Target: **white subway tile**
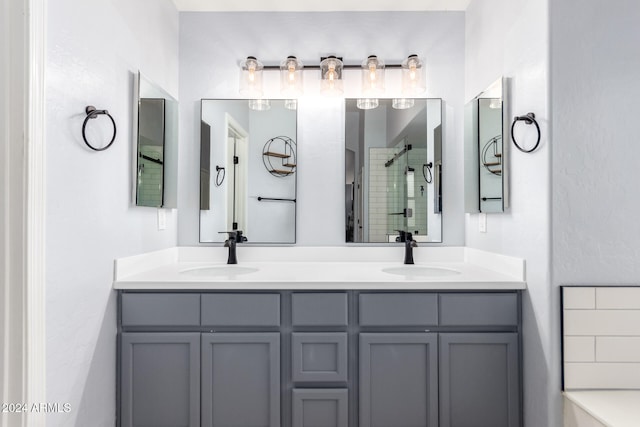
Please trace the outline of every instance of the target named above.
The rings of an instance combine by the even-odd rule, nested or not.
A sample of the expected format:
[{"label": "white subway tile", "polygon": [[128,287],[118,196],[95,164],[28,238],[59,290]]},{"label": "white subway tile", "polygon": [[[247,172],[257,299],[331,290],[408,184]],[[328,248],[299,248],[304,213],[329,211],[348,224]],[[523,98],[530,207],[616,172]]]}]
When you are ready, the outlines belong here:
[{"label": "white subway tile", "polygon": [[564,377],[566,389],[629,389],[640,388],[640,363],[565,363]]},{"label": "white subway tile", "polygon": [[596,290],[596,308],[601,309],[640,309],[640,287],[598,287]]},{"label": "white subway tile", "polygon": [[601,362],[640,362],[640,337],[596,337],[596,361]]},{"label": "white subway tile", "polygon": [[595,336],[587,337],[565,336],[564,340],[563,355],[565,362],[593,362],[596,360],[595,355]]},{"label": "white subway tile", "polygon": [[595,300],[595,288],[591,287],[563,287],[563,309],[596,309]]},{"label": "white subway tile", "polygon": [[640,336],[640,310],[564,310],[564,335],[571,335],[619,336]]}]

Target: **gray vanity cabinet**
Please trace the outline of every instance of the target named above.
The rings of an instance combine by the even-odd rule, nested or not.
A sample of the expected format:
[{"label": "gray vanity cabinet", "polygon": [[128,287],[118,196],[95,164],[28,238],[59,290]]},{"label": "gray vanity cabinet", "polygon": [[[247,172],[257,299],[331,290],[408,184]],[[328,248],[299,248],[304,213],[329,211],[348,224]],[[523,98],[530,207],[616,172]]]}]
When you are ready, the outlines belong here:
[{"label": "gray vanity cabinet", "polygon": [[437,334],[429,333],[361,333],[360,338],[360,400],[360,427],[438,427],[438,367]]},{"label": "gray vanity cabinet", "polygon": [[119,295],[118,427],[521,427],[521,298],[518,291],[388,291],[381,290],[281,291],[192,291],[178,292],[122,291]]},{"label": "gray vanity cabinet", "polygon": [[121,376],[120,380],[121,400],[121,427],[176,426],[200,427],[200,333],[134,332],[121,334]]},{"label": "gray vanity cabinet", "polygon": [[495,427],[519,427],[519,401],[518,340],[516,333],[440,333],[440,427],[488,426]]},{"label": "gray vanity cabinet", "polygon": [[280,333],[257,333],[240,332],[236,333],[202,333],[202,427],[227,427],[231,426],[252,427],[280,427]]}]

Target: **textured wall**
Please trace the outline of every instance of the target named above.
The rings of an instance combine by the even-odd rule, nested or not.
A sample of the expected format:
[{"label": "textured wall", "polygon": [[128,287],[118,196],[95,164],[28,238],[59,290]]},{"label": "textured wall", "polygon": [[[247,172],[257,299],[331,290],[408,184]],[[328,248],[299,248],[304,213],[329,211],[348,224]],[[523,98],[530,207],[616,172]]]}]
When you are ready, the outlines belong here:
[{"label": "textured wall", "polygon": [[[318,65],[320,56],[334,53],[344,57],[348,64],[357,64],[373,52],[388,62],[400,62],[409,54],[416,53],[426,58],[427,76],[427,97],[443,97],[451,112],[445,119],[451,127],[446,137],[443,162],[453,164],[462,154],[462,118],[464,67],[464,12],[415,13],[373,12],[368,13],[181,13],[180,18],[181,161],[179,242],[182,246],[196,244],[198,229],[198,178],[196,165],[198,161],[199,98],[238,98],[238,62],[250,54],[272,65],[278,63],[288,55],[294,54],[309,65]],[[344,107],[342,98],[331,99],[318,96],[318,71],[305,71],[305,95],[300,99],[298,111],[298,182],[297,243],[301,245],[344,245]],[[453,167],[444,167],[444,184],[445,188],[444,243],[448,245],[463,245],[462,174]],[[345,97],[358,97],[360,88],[360,73],[345,75]],[[278,73],[265,73],[265,97],[279,97]],[[391,70],[387,70],[387,98],[399,93],[399,81]]]},{"label": "textured wall", "polygon": [[640,114],[640,55],[630,54],[637,51],[638,30],[637,23],[640,19],[640,3],[630,0],[611,2],[601,0],[551,2],[552,46],[551,50],[553,133],[553,174],[554,192],[553,249],[555,257],[563,261],[554,264],[554,280],[556,284],[579,283],[638,283],[640,275],[640,221],[640,200],[637,196],[637,184],[640,179],[637,118]]},{"label": "textured wall", "polygon": [[511,115],[521,115],[531,111],[535,113],[541,127],[543,136],[540,148],[533,154],[521,154],[507,139],[505,144],[510,152],[510,184],[511,208],[505,213],[487,214],[487,233],[478,233],[478,214],[468,214],[466,222],[466,245],[526,259],[528,289],[523,298],[524,353],[524,410],[526,427],[557,426],[561,424],[559,380],[558,295],[551,293],[550,278],[550,143],[548,135],[549,67],[548,0],[481,0],[471,2],[466,14],[466,29],[465,100],[469,101],[501,76],[512,77]]},{"label": "textured wall", "polygon": [[[47,426],[57,427],[113,427],[115,420],[115,392],[116,320],[115,293],[112,288],[114,258],[172,246],[177,242],[177,222],[175,212],[167,212],[167,230],[157,231],[156,208],[131,207],[132,157],[133,76],[138,70],[177,97],[178,77],[178,15],[170,0],[79,2],[75,0],[59,0],[48,6],[46,84],[47,101],[46,142],[47,211],[46,238],[47,402],[71,403],[71,412],[67,414],[49,414]],[[90,105],[109,110],[118,125],[118,136],[113,146],[105,152],[94,153],[83,144],[81,133],[85,105]],[[103,118],[90,123],[95,136],[105,137],[111,129],[101,127]]]}]

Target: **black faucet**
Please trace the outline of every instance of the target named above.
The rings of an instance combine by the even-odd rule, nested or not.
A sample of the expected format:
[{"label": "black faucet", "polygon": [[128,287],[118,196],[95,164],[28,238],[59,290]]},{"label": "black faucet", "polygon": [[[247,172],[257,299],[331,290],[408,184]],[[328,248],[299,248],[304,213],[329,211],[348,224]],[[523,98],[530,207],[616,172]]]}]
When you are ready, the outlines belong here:
[{"label": "black faucet", "polygon": [[405,249],[404,264],[414,264],[413,253],[413,248],[418,246],[416,242],[413,238],[411,233],[403,230],[395,230],[399,232],[399,236],[396,238],[396,242],[405,242]]},{"label": "black faucet", "polygon": [[247,238],[242,235],[242,230],[236,230],[232,231],[220,232],[221,233],[228,233],[228,239],[224,243],[224,247],[228,247],[229,249],[227,264],[237,264],[236,245],[238,243],[246,242]]}]

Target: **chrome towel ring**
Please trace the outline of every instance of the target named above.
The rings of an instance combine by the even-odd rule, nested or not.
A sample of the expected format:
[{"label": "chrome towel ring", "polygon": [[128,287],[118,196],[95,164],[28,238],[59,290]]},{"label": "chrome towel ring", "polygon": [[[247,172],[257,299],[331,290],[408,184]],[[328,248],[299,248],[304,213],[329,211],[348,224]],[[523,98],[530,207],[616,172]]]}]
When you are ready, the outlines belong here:
[{"label": "chrome towel ring", "polygon": [[[540,128],[535,118],[535,113],[530,112],[523,116],[516,116],[513,121],[511,128],[511,137],[514,144],[519,150],[525,153],[530,153],[537,149],[539,145],[541,138],[541,133]],[[537,132],[537,140],[534,146],[530,149],[525,149],[517,143],[513,133],[515,125],[519,121],[524,121],[528,125],[534,124],[536,128]]]},{"label": "chrome towel ring", "polygon": [[[115,140],[117,131],[116,124],[113,118],[107,110],[98,110],[93,106],[88,106],[84,109],[87,115],[83,123],[82,129],[82,133],[83,139],[86,145],[91,149],[95,151],[103,151],[107,149],[112,145]],[[113,127],[113,136],[108,144],[100,148],[95,147],[88,142],[86,135],[86,126],[89,119],[94,119],[98,117],[98,115],[105,115],[111,120]]]}]

